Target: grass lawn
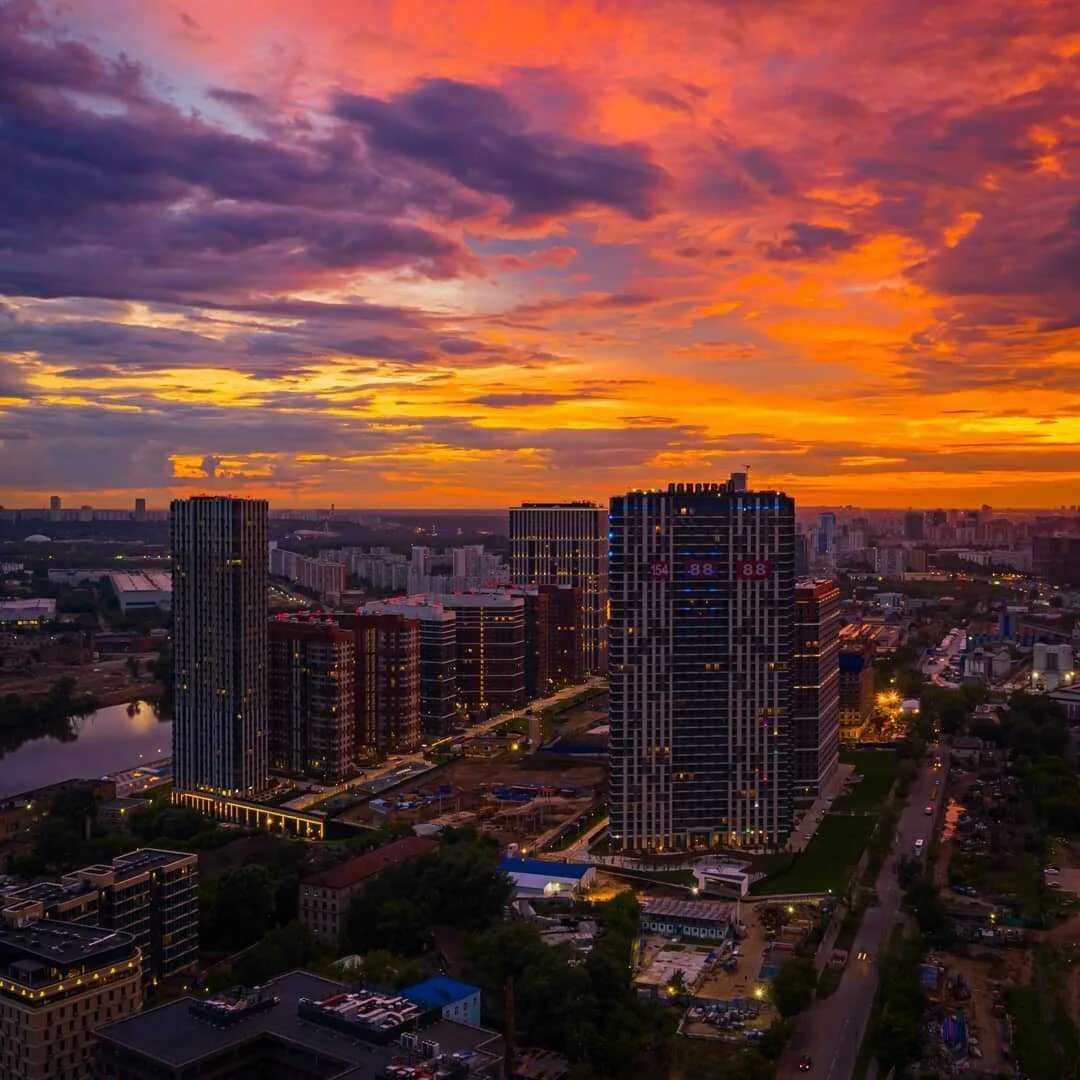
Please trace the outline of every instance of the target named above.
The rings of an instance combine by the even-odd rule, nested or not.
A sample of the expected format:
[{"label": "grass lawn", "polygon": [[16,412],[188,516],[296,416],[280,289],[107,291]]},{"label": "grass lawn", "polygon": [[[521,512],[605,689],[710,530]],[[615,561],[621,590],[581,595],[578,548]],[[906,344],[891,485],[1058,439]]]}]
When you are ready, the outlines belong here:
[{"label": "grass lawn", "polygon": [[874,828],[876,819],[871,816],[852,816],[829,814],[825,818],[805,850],[797,855],[790,866],[773,877],[757,883],[750,890],[756,895],[795,893],[824,893],[830,890],[837,894],[844,890]]},{"label": "grass lawn", "polygon": [[896,752],[873,749],[841,753],[841,762],[854,764],[856,773],[862,775],[862,780],[855,784],[851,793],[840,798],[833,804],[833,810],[849,812],[867,812],[875,810],[886,800],[896,778],[899,764]]},{"label": "grass lawn", "polygon": [[980,892],[991,895],[1011,895],[1016,897],[1023,917],[1033,920],[1041,919],[1043,905],[1042,862],[1031,852],[967,855],[963,853],[955,854],[950,864],[950,880],[974,886]]}]

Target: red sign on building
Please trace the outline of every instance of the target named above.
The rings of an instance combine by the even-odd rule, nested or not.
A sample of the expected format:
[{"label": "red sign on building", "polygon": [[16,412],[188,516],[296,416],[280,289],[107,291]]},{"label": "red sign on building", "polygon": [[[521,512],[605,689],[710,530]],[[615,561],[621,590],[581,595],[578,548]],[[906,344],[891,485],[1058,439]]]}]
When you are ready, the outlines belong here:
[{"label": "red sign on building", "polygon": [[666,561],[653,562],[651,569],[651,575],[653,579],[662,580],[668,580],[670,577],[670,564]]}]

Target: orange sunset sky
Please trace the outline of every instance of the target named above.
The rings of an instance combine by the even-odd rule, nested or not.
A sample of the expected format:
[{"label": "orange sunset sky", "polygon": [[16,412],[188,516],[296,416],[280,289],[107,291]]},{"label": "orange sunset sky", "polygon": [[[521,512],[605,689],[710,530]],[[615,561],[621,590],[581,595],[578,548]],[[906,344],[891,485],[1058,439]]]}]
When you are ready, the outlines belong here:
[{"label": "orange sunset sky", "polygon": [[0,1],[0,503],[43,506],[50,494],[100,506],[209,490],[263,495],[280,505],[495,507],[520,499],[594,497],[675,479],[710,480],[749,463],[754,485],[783,487],[805,504],[1046,506],[1080,502],[1080,184],[1080,10],[1074,2],[871,0],[864,3],[767,0],[518,3],[366,0],[96,0],[92,3]]}]

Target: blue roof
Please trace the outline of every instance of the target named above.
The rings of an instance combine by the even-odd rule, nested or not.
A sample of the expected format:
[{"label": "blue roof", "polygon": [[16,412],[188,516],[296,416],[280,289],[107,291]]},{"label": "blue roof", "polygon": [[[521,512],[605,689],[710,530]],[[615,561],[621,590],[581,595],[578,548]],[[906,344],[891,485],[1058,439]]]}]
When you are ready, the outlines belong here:
[{"label": "blue roof", "polygon": [[435,976],[401,991],[402,995],[426,1008],[441,1008],[480,993],[480,987],[454,980],[444,976]]},{"label": "blue roof", "polygon": [[506,857],[499,862],[499,869],[512,874],[530,874],[542,876],[547,876],[552,879],[561,878],[570,878],[581,879],[593,868],[587,864],[562,863],[536,859],[527,859]]}]

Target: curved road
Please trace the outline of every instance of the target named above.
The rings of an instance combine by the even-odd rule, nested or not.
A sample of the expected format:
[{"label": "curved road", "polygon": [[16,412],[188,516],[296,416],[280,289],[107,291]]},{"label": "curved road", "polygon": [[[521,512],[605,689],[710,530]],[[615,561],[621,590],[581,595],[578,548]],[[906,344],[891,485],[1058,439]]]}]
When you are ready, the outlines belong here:
[{"label": "curved road", "polygon": [[[929,844],[938,804],[944,790],[944,773],[933,770],[929,761],[922,766],[912,786],[908,802],[898,821],[897,838],[876,882],[879,903],[866,909],[854,943],[848,965],[837,990],[829,998],[818,1000],[797,1019],[791,1041],[779,1064],[777,1076],[781,1078],[805,1077],[809,1074],[798,1072],[798,1062],[803,1054],[810,1054],[813,1066],[810,1076],[827,1080],[851,1080],[878,984],[878,959],[898,919],[902,894],[896,879],[896,863],[901,856],[913,854],[915,839],[922,837]],[[870,961],[860,961],[855,958],[863,949],[870,954]],[[927,803],[935,804],[935,813],[932,818],[924,813]],[[943,780],[938,788],[934,788],[934,779]]]}]

